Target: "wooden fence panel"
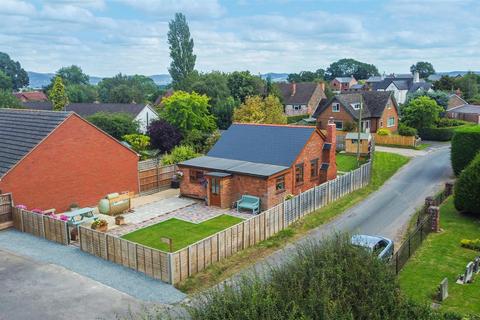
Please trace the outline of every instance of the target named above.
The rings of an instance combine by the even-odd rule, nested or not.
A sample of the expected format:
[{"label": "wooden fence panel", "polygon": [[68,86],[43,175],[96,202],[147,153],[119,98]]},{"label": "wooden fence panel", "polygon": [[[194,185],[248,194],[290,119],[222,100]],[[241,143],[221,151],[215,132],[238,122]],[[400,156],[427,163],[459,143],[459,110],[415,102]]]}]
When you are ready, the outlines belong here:
[{"label": "wooden fence panel", "polygon": [[157,191],[170,186],[171,181],[176,171],[176,165],[161,166],[156,159],[152,159],[144,161],[139,162],[139,177],[140,191],[141,193]]},{"label": "wooden fence panel", "polygon": [[12,195],[10,194],[0,194],[0,225],[9,222],[13,221],[13,202]]},{"label": "wooden fence panel", "polygon": [[415,147],[416,145],[416,137],[414,136],[406,136],[394,135],[382,136],[375,133],[376,134],[373,134],[375,140],[375,144],[380,144],[397,145]]}]

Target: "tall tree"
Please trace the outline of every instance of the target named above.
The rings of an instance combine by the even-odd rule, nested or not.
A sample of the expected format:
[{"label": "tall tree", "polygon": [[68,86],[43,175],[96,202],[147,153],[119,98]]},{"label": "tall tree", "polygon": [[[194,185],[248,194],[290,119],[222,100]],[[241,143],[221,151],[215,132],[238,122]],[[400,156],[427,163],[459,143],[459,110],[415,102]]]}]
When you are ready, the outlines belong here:
[{"label": "tall tree", "polygon": [[244,102],[247,97],[257,95],[263,92],[264,81],[260,77],[253,75],[248,71],[236,71],[229,74],[228,79],[228,85],[230,89],[231,94],[235,100],[240,102]]},{"label": "tall tree", "polygon": [[420,61],[410,67],[410,69],[411,73],[418,72],[420,77],[421,78],[425,79],[427,78],[431,75],[435,73],[433,66],[430,62]]},{"label": "tall tree", "polygon": [[150,77],[139,75],[128,76],[120,73],[111,78],[105,78],[100,81],[98,85],[98,93],[100,101],[107,103],[138,103],[153,102],[158,95],[159,88]]},{"label": "tall tree", "polygon": [[455,80],[454,78],[447,75],[443,75],[439,80],[433,82],[433,86],[434,90],[438,90],[447,91],[451,92],[457,89],[456,87]]},{"label": "tall tree", "polygon": [[49,99],[52,103],[53,110],[56,111],[60,111],[64,110],[65,106],[69,103],[67,94],[66,94],[64,85],[61,77],[57,76],[56,75],[54,82],[53,87],[49,94]]},{"label": "tall tree", "polygon": [[292,73],[288,75],[287,80],[287,81],[291,83],[294,82],[298,83],[301,82],[316,82],[322,80],[324,80],[325,76],[325,70],[323,69],[318,69],[314,72],[310,71],[302,71],[299,73]]},{"label": "tall tree", "polygon": [[28,74],[21,66],[19,62],[14,61],[10,58],[8,54],[0,52],[0,70],[4,72],[11,80],[13,89],[17,90],[23,87],[28,86],[29,82]]},{"label": "tall tree", "polygon": [[353,59],[348,59],[344,58],[337,61],[331,64],[326,70],[325,75],[328,80],[332,80],[336,77],[349,77],[353,75],[357,80],[369,78],[371,76],[375,76],[379,75],[378,69],[375,65],[371,64],[364,63]]},{"label": "tall tree", "polygon": [[250,123],[277,124],[287,124],[287,119],[283,112],[283,106],[277,97],[271,95],[264,98],[256,96],[247,97],[244,103],[234,110],[234,114],[233,118],[235,122]]},{"label": "tall tree", "polygon": [[10,77],[5,74],[1,69],[0,72],[0,90],[4,90],[11,91],[12,89],[12,82]]},{"label": "tall tree", "polygon": [[418,129],[425,128],[429,128],[434,126],[435,122],[439,119],[440,113],[445,110],[437,104],[436,101],[426,96],[422,96],[415,99],[411,100],[408,104],[403,107],[402,111],[403,115],[402,118],[402,122],[408,126]]},{"label": "tall tree", "polygon": [[89,84],[89,77],[87,74],[83,73],[82,69],[78,66],[74,65],[70,65],[72,66],[64,67],[60,68],[56,73],[56,75],[61,77],[65,85],[82,84]]},{"label": "tall tree", "polygon": [[462,77],[455,79],[455,83],[457,86],[461,91],[464,99],[469,100],[470,100],[475,97],[479,93],[480,81],[480,76],[472,72],[469,72]]},{"label": "tall tree", "polygon": [[179,86],[188,76],[194,70],[196,57],[193,52],[194,42],[190,35],[189,27],[185,17],[182,13],[176,13],[174,18],[169,24],[168,40],[170,51],[170,56],[172,60],[170,65],[169,72],[172,78],[172,84],[175,89],[179,89]]}]

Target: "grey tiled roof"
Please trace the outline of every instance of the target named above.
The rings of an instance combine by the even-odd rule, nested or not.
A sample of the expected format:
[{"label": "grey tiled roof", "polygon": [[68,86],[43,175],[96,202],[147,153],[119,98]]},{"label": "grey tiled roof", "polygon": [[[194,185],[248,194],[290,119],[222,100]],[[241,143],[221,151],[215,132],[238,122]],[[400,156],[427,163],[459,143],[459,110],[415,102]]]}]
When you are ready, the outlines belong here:
[{"label": "grey tiled roof", "polygon": [[282,166],[238,160],[229,159],[206,156],[202,156],[179,163],[181,165],[219,171],[231,173],[237,173],[263,177],[267,177],[285,170],[289,168],[288,166]]},{"label": "grey tiled roof", "polygon": [[[71,103],[65,107],[65,111],[72,111],[84,118],[99,112],[116,113],[126,113],[131,115],[135,117],[145,108],[146,104],[138,104],[116,103]],[[22,104],[27,108],[35,110],[52,110],[51,102],[26,102]]]},{"label": "grey tiled roof", "polygon": [[384,110],[392,94],[390,91],[360,91],[358,92],[344,93],[336,95],[328,101],[324,101],[316,110],[313,117],[317,118],[332,102],[337,101],[351,114],[354,119],[358,119],[360,112],[359,110],[353,110],[352,104],[361,102],[363,96],[363,109],[362,116],[363,118],[374,117],[381,117]]},{"label": "grey tiled roof", "polygon": [[314,126],[261,125],[249,124],[232,124],[228,130],[224,132],[219,140],[208,153],[207,156],[212,157],[244,161],[263,164],[290,167],[306,144],[310,137],[316,129]]},{"label": "grey tiled roof", "polygon": [[415,92],[419,90],[423,90],[428,91],[432,86],[432,84],[427,82],[415,82],[417,83],[413,83],[409,90],[410,93]]},{"label": "grey tiled roof", "polygon": [[26,155],[55,129],[61,123],[69,116],[74,113],[68,112],[59,112],[31,110],[5,109],[0,109],[0,178],[2,177]]},{"label": "grey tiled roof", "polygon": [[294,84],[290,83],[280,83],[276,84],[281,92],[283,99],[283,103],[287,105],[290,104],[307,104],[310,100],[316,89],[319,84],[314,82],[303,82],[297,83],[295,85],[296,87],[294,96],[292,95],[293,91],[293,86]]},{"label": "grey tiled roof", "polygon": [[349,83],[352,79],[352,77],[337,77],[334,79],[342,83]]},{"label": "grey tiled roof", "polygon": [[479,114],[480,116],[480,105],[476,105],[467,104],[460,106],[449,109],[448,112],[463,113],[475,114]]}]

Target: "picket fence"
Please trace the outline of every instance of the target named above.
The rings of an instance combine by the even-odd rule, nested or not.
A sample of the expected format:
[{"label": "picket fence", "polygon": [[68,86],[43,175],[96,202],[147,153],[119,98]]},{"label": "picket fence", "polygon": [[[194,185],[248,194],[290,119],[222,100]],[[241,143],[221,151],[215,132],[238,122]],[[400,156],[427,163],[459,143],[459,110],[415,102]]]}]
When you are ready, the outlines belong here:
[{"label": "picket fence", "polygon": [[13,225],[15,229],[39,237],[65,245],[69,245],[69,230],[66,222],[58,219],[55,219],[49,216],[29,211],[14,207],[12,211],[13,215]]}]

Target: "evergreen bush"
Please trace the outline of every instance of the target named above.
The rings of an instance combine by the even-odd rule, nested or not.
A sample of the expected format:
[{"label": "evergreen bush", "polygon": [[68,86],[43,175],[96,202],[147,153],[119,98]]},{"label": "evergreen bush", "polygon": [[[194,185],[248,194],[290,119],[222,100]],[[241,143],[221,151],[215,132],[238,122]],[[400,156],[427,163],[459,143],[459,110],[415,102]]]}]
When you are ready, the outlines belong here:
[{"label": "evergreen bush", "polygon": [[416,136],[417,134],[417,130],[414,128],[408,126],[402,123],[400,123],[398,129],[398,134],[402,136]]},{"label": "evergreen bush", "polygon": [[461,173],[458,179],[454,189],[454,204],[457,210],[463,212],[468,212],[478,214],[480,214],[480,152],[477,155],[465,169]]}]

